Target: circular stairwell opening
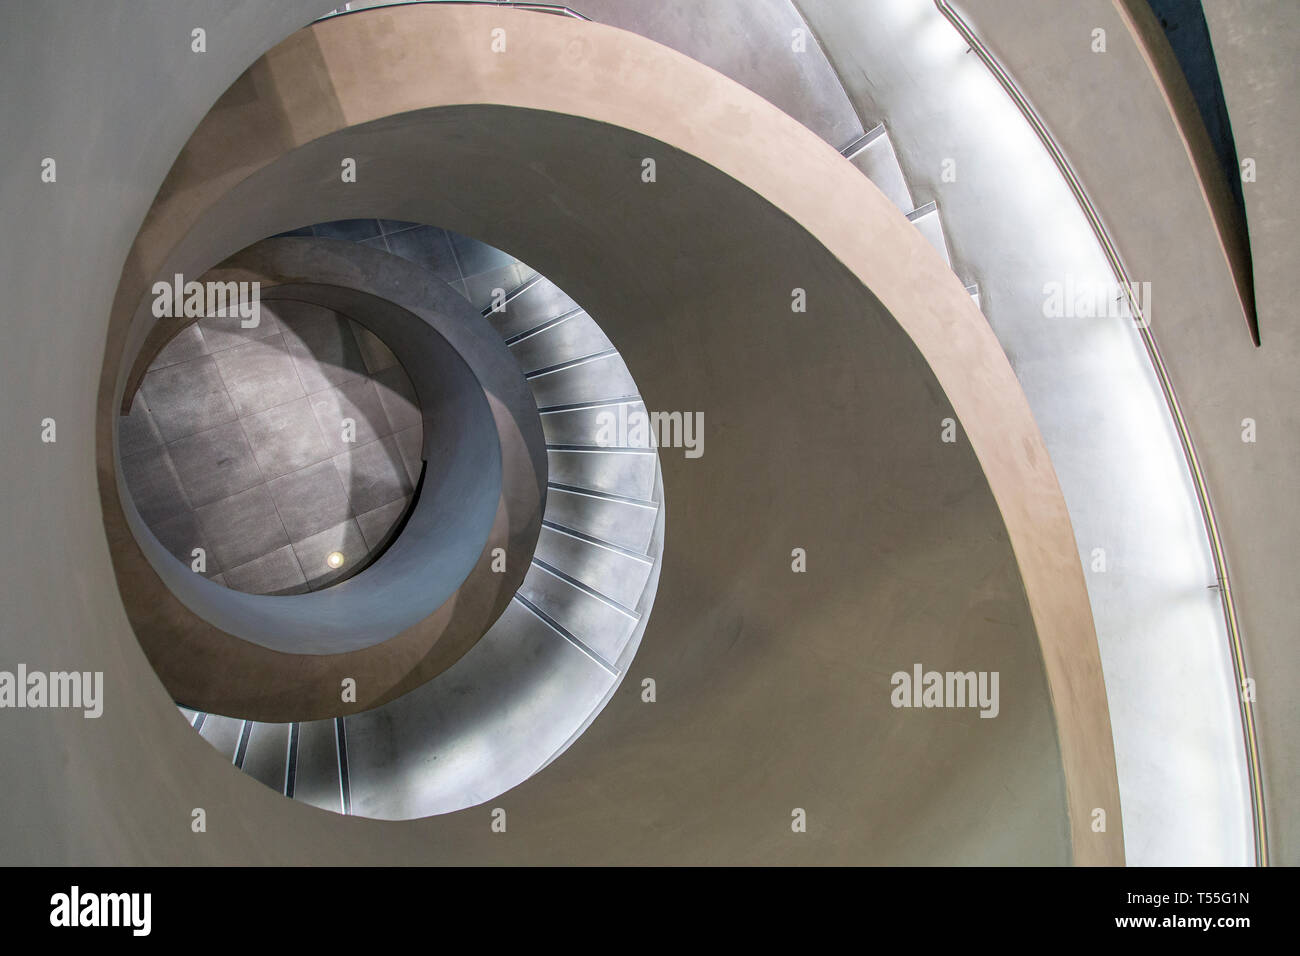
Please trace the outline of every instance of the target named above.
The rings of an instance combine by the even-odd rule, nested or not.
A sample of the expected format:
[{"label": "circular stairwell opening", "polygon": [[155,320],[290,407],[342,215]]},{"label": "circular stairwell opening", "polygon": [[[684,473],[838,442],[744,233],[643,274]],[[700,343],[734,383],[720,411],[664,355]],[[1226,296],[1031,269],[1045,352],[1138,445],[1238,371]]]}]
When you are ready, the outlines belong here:
[{"label": "circular stairwell opening", "polygon": [[204,317],[185,327],[151,361],[126,416],[119,423],[119,463],[132,500],[148,529],[175,559],[212,582],[233,590],[256,595],[297,595],[332,587],[368,568],[394,540],[410,510],[422,468],[423,436],[421,410],[403,361],[377,335],[346,316],[309,303],[285,300],[262,303],[254,328],[239,315]]},{"label": "circular stairwell opening", "polygon": [[[338,258],[314,279],[263,289],[261,329],[242,331],[238,317],[202,319],[168,342],[147,364],[128,413],[118,419],[119,464],[129,495],[149,533],[167,548],[181,578],[294,602],[366,585],[365,569],[398,543],[404,521],[421,504],[421,470],[458,455],[460,430],[430,444],[422,420],[439,411],[424,398],[423,357],[398,335],[388,335],[380,305],[339,295],[338,274],[365,276],[360,285],[377,291],[386,276],[406,290],[422,274],[447,315],[463,308],[518,378],[518,394],[537,423],[543,496],[525,550],[510,550],[509,565],[518,575],[496,617],[485,618],[466,654],[443,672],[377,708],[335,707],[343,715],[314,720],[282,710],[270,721],[175,694],[187,721],[239,768],[289,797],[339,812],[396,820],[448,812],[513,786],[547,764],[581,734],[613,694],[638,647],[657,586],[663,530],[662,481],[653,443],[606,436],[603,421],[646,412],[628,369],[592,317],[547,279],[500,249],[434,226],[387,220],[347,220],[297,229],[247,248],[227,263],[273,263],[272,273],[302,278],[323,259]],[[271,542],[275,547],[246,562],[211,532]],[[190,574],[195,547],[217,552],[206,574]],[[197,469],[183,457],[194,446],[207,451],[208,469]],[[262,506],[261,519],[241,517],[237,505]],[[349,455],[373,454],[373,463],[349,468]],[[355,428],[356,448],[342,445],[348,428]],[[493,403],[507,396],[499,387],[487,389]],[[432,751],[445,756],[431,765],[423,756]],[[250,458],[259,471],[239,469]]]}]

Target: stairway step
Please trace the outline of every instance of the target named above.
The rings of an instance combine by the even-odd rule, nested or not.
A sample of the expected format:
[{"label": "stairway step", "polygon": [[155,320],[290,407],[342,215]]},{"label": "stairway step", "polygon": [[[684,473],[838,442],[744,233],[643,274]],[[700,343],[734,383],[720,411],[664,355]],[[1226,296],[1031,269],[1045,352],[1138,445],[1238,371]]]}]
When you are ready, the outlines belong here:
[{"label": "stairway step", "polygon": [[647,427],[636,428],[638,415],[645,415],[647,409],[641,400],[633,398],[575,407],[544,411],[540,417],[547,443],[551,445],[577,445],[600,446],[608,443],[625,444],[629,447],[650,448],[652,440]]},{"label": "stairway step", "polygon": [[601,401],[617,396],[637,394],[636,386],[621,357],[616,353],[593,356],[588,361],[580,360],[564,367],[529,376],[528,382],[539,408]]},{"label": "stairway step", "polygon": [[228,759],[233,762],[241,737],[244,720],[211,714],[207,714],[200,728],[200,735]]},{"label": "stairway step", "polygon": [[630,450],[548,448],[548,479],[556,484],[601,492],[625,498],[649,500],[653,497],[658,460],[654,451]]},{"label": "stairway step", "polygon": [[841,154],[847,159],[851,161],[870,146],[876,139],[885,134],[885,125],[881,123],[857,136],[847,145],[840,149]]},{"label": "stairway step", "polygon": [[[516,301],[525,293],[538,283],[545,280],[539,273],[533,272],[525,281],[507,293],[504,304],[507,305]],[[493,312],[493,307],[489,304],[480,309],[481,314],[486,316]]]},{"label": "stairway step", "polygon": [[644,554],[649,547],[657,517],[657,506],[650,502],[641,503],[624,501],[574,489],[549,487],[544,518],[549,523],[568,528],[637,553]]},{"label": "stairway step", "polygon": [[513,600],[487,634],[452,668],[416,690],[380,708],[347,717],[350,790],[354,814],[385,819],[402,819],[448,812],[486,801],[534,773],[541,763],[564,746],[580,726],[565,717],[594,709],[613,687],[617,676],[518,600]]},{"label": "stairway step", "polygon": [[287,723],[273,723],[253,722],[242,765],[244,771],[265,785],[283,793],[287,766],[289,733],[291,725]]},{"label": "stairway step", "polygon": [[845,150],[852,163],[872,181],[905,215],[915,208],[911,193],[891,140],[883,123],[868,133],[851,147]]},{"label": "stairway step", "polygon": [[525,373],[531,373],[540,369],[552,367],[587,356],[611,350],[613,346],[595,322],[585,312],[579,311],[558,322],[544,326],[541,330],[513,342],[510,346],[512,354]]},{"label": "stairway step", "polygon": [[468,276],[463,280],[464,294],[474,308],[484,314],[490,312],[493,303],[501,296],[508,305],[511,291],[523,289],[537,274],[523,263],[517,261],[507,262],[479,273]]},{"label": "stairway step", "polygon": [[632,634],[637,622],[637,616],[628,609],[582,585],[559,570],[534,559],[518,594],[610,665],[617,660]]},{"label": "stairway step", "polygon": [[556,317],[577,309],[578,305],[553,283],[543,278],[523,289],[514,297],[507,296],[504,310],[499,312],[488,311],[485,316],[503,338],[508,339],[537,327]]},{"label": "stairway step", "polygon": [[511,346],[516,343],[547,330],[568,320],[578,315],[583,314],[583,310],[575,308],[550,319],[540,325],[505,339],[507,346]]},{"label": "stairway step", "polygon": [[336,730],[334,720],[327,719],[300,723],[295,774],[294,799],[337,813],[343,812]]},{"label": "stairway step", "polygon": [[649,557],[601,543],[592,538],[559,527],[543,525],[536,547],[535,557],[627,608],[634,609],[639,601],[653,565]]},{"label": "stairway step", "polygon": [[945,262],[951,267],[951,261],[941,221],[936,203],[932,201],[920,207],[908,214],[908,219],[913,223],[926,239],[942,256]]}]

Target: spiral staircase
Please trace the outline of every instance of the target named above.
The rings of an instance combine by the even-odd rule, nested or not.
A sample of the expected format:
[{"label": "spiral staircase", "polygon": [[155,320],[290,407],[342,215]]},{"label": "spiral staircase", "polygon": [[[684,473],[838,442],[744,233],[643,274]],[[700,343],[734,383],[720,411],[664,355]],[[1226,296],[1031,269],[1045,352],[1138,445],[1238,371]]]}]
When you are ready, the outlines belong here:
[{"label": "spiral staircase", "polygon": [[[280,723],[185,710],[187,719],[235,765],[295,799],[339,812],[388,819],[408,819],[450,812],[490,800],[536,773],[574,742],[616,691],[640,642],[654,598],[663,546],[664,488],[655,447],[610,447],[595,440],[601,413],[647,412],[623,358],[597,322],[552,282],[498,250],[493,252],[532,276],[513,289],[462,289],[503,341],[522,372],[539,414],[546,442],[546,505],[526,575],[500,617],[461,659],[422,685],[376,707],[323,720]],[[747,37],[780,75],[789,71],[803,78],[802,97],[777,102],[819,134],[886,197],[947,267],[957,272],[970,299],[980,307],[980,290],[961,262],[954,262],[934,191],[918,203],[885,122],[864,123],[834,67],[812,38],[809,23],[794,5],[773,2],[757,9],[765,27]],[[697,23],[629,12],[627,5],[594,3],[590,12],[539,4],[521,5],[527,19],[543,13],[581,20],[603,19],[709,61],[718,52],[700,41]],[[425,5],[357,3],[319,21],[332,31],[365,25],[377,6],[390,13]],[[715,64],[746,82],[754,76],[729,60]],[[531,660],[531,667],[506,668],[506,661]],[[512,4],[450,4],[454,7],[519,6]],[[804,43],[786,44],[783,37],[803,35]]]},{"label": "spiral staircase", "polygon": [[[599,439],[602,411],[618,421],[648,412],[621,357],[594,319],[552,282],[536,273],[510,290],[479,288],[471,300],[507,344],[534,394],[547,442],[548,475],[546,511],[529,571],[505,614],[460,666],[400,700],[360,715],[299,723],[273,724],[180,708],[191,725],[237,767],[292,798],[338,812],[392,820],[449,812],[488,799],[547,765],[588,724],[621,681],[640,640],[653,599],[663,535],[663,491],[653,439],[638,447],[617,447]],[[448,702],[494,684],[489,670],[502,657],[534,653],[558,639],[568,643],[586,662],[570,665],[584,676],[556,680],[584,688],[583,705],[546,714],[530,709],[528,719],[565,730],[504,772],[479,740],[523,732],[524,719],[516,708],[507,709],[485,726],[480,715],[457,715]],[[951,261],[937,202],[916,205],[884,123],[855,134],[839,151],[892,201],[947,264]],[[536,12],[588,19],[569,9],[542,4],[506,4]],[[323,19],[335,17],[393,3],[355,3]],[[528,692],[512,686],[510,693],[520,703],[530,700]],[[393,795],[391,781],[394,774],[407,782]],[[498,249],[492,259],[522,265]],[[979,288],[968,282],[967,291],[978,306]]]},{"label": "spiral staircase", "polygon": [[[332,811],[401,820],[451,811],[485,800],[526,778],[558,755],[595,715],[624,676],[640,640],[653,599],[663,538],[663,496],[656,449],[650,440],[623,447],[606,438],[602,411],[621,421],[646,411],[626,365],[592,318],[550,281],[535,273],[511,290],[480,286],[473,304],[508,346],[535,399],[546,439],[548,483],[545,511],[529,570],[508,608],[468,654],[450,670],[394,702],[357,715],[308,722],[269,723],[180,708],[191,725],[238,768],[292,798]],[[520,265],[511,257],[491,249],[493,262]],[[548,685],[564,688],[563,696],[547,695]],[[501,741],[518,741],[511,754]],[[487,697],[491,707],[471,702]]]}]

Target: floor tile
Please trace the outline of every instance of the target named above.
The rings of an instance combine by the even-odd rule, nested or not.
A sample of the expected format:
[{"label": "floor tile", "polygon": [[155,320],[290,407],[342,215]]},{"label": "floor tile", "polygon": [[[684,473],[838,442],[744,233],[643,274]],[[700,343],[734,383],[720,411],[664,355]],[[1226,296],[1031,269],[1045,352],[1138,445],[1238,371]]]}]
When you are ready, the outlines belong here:
[{"label": "floor tile", "polygon": [[[369,552],[356,520],[348,520],[300,541],[294,542],[293,547],[310,587],[314,590],[318,590],[354,573],[364,564]],[[328,555],[336,551],[343,555],[344,563],[337,569],[330,568],[327,562]]]},{"label": "floor tile", "polygon": [[162,545],[179,561],[192,569],[195,560],[194,549],[201,548],[205,551],[203,576],[211,578],[221,571],[220,562],[207,544],[197,519],[192,511],[187,510],[166,520],[150,525],[150,529]]},{"label": "floor tile", "polygon": [[412,484],[395,437],[390,436],[357,448],[351,452],[336,456],[333,460],[356,514],[368,512],[411,492]]},{"label": "floor tile", "polygon": [[186,362],[150,371],[144,377],[142,387],[146,402],[164,440],[168,442],[232,421],[236,418],[236,411],[228,396],[214,360],[208,355]]},{"label": "floor tile", "polygon": [[[193,322],[183,328],[178,334],[167,343],[150,364],[150,369],[160,368],[190,361],[207,353],[208,347],[198,325]],[[163,318],[160,322],[173,322],[178,320]]]},{"label": "floor tile", "polygon": [[299,540],[326,528],[340,523],[353,516],[351,505],[336,468],[332,461],[327,460],[270,481],[268,487],[290,540]]},{"label": "floor tile", "polygon": [[411,495],[406,495],[387,504],[357,516],[356,520],[367,545],[373,552],[386,542],[386,538],[394,529],[406,512],[411,500]]},{"label": "floor tile", "polygon": [[144,450],[163,445],[163,440],[149,412],[143,396],[138,390],[133,401],[129,415],[116,417],[119,458],[125,458]]},{"label": "floor tile", "polygon": [[244,328],[242,324],[243,320],[239,315],[223,317],[218,316],[201,318],[197,321],[210,355],[220,351],[238,346],[248,342],[271,337],[282,333],[283,329],[276,316],[275,303],[263,302],[259,304],[258,317],[258,324],[251,328]]},{"label": "floor tile", "polygon": [[403,429],[395,434],[395,438],[412,487],[417,483],[424,467],[423,448],[424,437],[422,425]]},{"label": "floor tile", "polygon": [[148,526],[187,511],[189,507],[179,475],[166,448],[158,445],[121,460],[122,470],[132,500],[141,517]]},{"label": "floor tile", "polygon": [[292,360],[285,348],[283,336],[278,334],[269,338],[248,342],[214,353],[213,357],[238,415],[244,417],[291,401],[305,395]]},{"label": "floor tile", "polygon": [[168,450],[190,502],[195,507],[205,505],[249,488],[264,480],[239,421],[233,421],[168,444]]},{"label": "floor tile", "polygon": [[[333,456],[368,443],[393,432],[373,382],[365,379],[313,394],[308,400],[320,428],[320,433]],[[355,441],[344,440],[344,420],[354,423],[353,435]]]},{"label": "floor tile", "polygon": [[263,476],[268,480],[292,473],[329,457],[334,454],[323,440],[313,413],[310,399],[303,397],[245,418],[241,422],[254,456]]},{"label": "floor tile", "polygon": [[225,572],[226,586],[245,593],[269,595],[298,594],[308,592],[308,586],[292,546],[287,545]]},{"label": "floor tile", "polygon": [[285,546],[289,541],[277,514],[272,498],[264,485],[258,485],[248,490],[197,509],[196,514],[205,538],[225,572]]},{"label": "floor tile", "polygon": [[395,432],[416,425],[421,425],[423,420],[414,388],[402,367],[396,365],[373,374],[373,380],[377,394],[391,428]]},{"label": "floor tile", "polygon": [[366,371],[361,351],[346,321],[330,311],[300,303],[293,303],[291,308],[281,308],[280,319],[285,328],[284,340],[306,392],[310,394],[363,378]]}]

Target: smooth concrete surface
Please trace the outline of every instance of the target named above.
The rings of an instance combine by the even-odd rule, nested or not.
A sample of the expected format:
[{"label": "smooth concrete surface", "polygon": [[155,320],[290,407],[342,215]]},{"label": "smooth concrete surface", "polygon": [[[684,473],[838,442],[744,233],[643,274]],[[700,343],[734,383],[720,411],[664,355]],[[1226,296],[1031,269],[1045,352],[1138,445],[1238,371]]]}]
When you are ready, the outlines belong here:
[{"label": "smooth concrete surface", "polygon": [[[1300,347],[1294,303],[1300,300],[1300,276],[1295,267],[1295,229],[1300,201],[1292,169],[1300,148],[1300,9],[1284,0],[1217,0],[1205,9],[1240,159],[1253,158],[1260,173],[1254,183],[1243,183],[1263,347],[1253,354],[1233,340],[1231,367],[1192,352],[1197,343],[1213,350],[1220,330],[1205,312],[1191,312],[1191,324],[1164,347],[1210,461],[1216,508],[1231,525],[1225,533],[1245,630],[1246,648],[1258,697],[1258,721],[1271,845],[1277,863],[1300,865],[1300,750],[1295,731],[1300,724],[1300,702],[1292,691],[1300,677],[1294,638],[1300,610],[1300,588],[1295,573],[1300,522],[1292,505],[1300,459],[1300,419],[1297,412]],[[1268,434],[1251,447],[1232,440],[1228,408],[1267,423]]]},{"label": "smooth concrete surface", "polygon": [[[981,305],[1025,389],[1065,492],[1097,626],[1115,739],[1128,862],[1141,865],[1250,863],[1253,857],[1246,772],[1228,643],[1207,540],[1188,470],[1167,406],[1132,320],[1073,309],[1075,295],[1097,290],[1109,307],[1114,278],[1093,234],[1059,172],[1018,110],[930,0],[898,0],[869,7],[803,0],[799,4],[821,37],[861,112],[886,121],[918,202],[937,201],[944,211],[955,269],[981,289]],[[1069,285],[1070,310],[1049,317],[1046,312],[1048,284]],[[1156,328],[1167,314],[1166,285],[1154,286]],[[1038,30],[1060,12],[1037,4],[1033,14]]]},{"label": "smooth concrete surface", "polygon": [[[72,449],[53,471],[7,459],[8,488],[33,491],[22,514],[45,515],[30,502],[55,502],[56,523],[16,520],[10,525],[47,545],[13,567],[9,585],[26,597],[13,616],[16,652],[39,661],[54,637],[81,666],[105,666],[111,709],[91,730],[96,746],[86,748],[86,726],[78,716],[27,712],[4,724],[7,765],[14,768],[10,799],[28,826],[4,832],[6,858],[126,862],[194,860],[391,862],[409,860],[672,859],[679,862],[760,861],[1063,859],[1066,835],[1044,842],[1034,822],[1061,829],[1064,796],[1058,780],[1045,786],[1057,796],[1030,807],[1044,781],[1029,771],[1029,754],[1041,754],[1050,714],[1042,692],[1034,715],[1014,720],[1033,739],[999,749],[1004,762],[958,759],[953,740],[964,720],[944,719],[931,736],[900,750],[871,752],[889,741],[869,733],[870,723],[853,719],[828,742],[854,756],[851,768],[823,747],[821,733],[859,699],[866,671],[845,667],[843,635],[854,633],[864,618],[842,602],[861,587],[860,572],[835,571],[778,618],[755,618],[745,599],[764,595],[717,566],[705,575],[672,571],[685,596],[708,579],[728,595],[708,621],[677,610],[662,642],[647,641],[645,666],[667,678],[655,711],[630,691],[621,695],[566,756],[507,798],[512,807],[527,807],[505,841],[491,834],[485,810],[402,827],[333,819],[291,805],[234,772],[216,753],[187,741],[188,730],[157,686],[115,606],[105,550],[97,545],[90,440],[91,379],[98,364],[98,345],[68,337],[47,353],[46,376],[14,376],[12,394],[35,396],[5,407],[24,426],[45,385],[65,383],[68,390],[49,392],[75,409],[80,384],[82,438],[76,442],[78,414],[60,417],[61,449]],[[201,84],[193,71],[179,88],[142,86],[141,110],[80,154],[87,164],[150,140],[176,148],[207,105],[257,48],[288,28],[258,18],[251,4],[232,7],[226,29],[243,40],[211,58],[219,75]],[[106,74],[157,65],[157,37],[120,12],[85,11],[54,30],[55,12],[26,7],[6,43],[6,54],[35,49],[77,52],[84,69]],[[121,165],[111,195],[89,190],[84,198],[124,203],[114,210],[88,201],[76,206],[78,229],[68,242],[118,249],[120,261],[164,162]],[[50,306],[45,289],[67,290],[57,304],[80,318],[100,313],[117,279],[115,261],[82,287],[49,282],[60,263],[20,255],[16,245],[2,261],[15,272],[15,304]],[[84,131],[82,113],[102,106],[91,88],[55,114],[17,94],[5,101],[6,127],[29,131],[31,142]],[[822,373],[816,394],[834,405],[857,394],[841,331],[808,363]],[[966,772],[960,788],[930,788],[927,800],[861,801],[872,785],[907,788],[924,772],[930,782],[949,779],[956,764]],[[697,338],[716,308],[685,315],[677,305],[674,337],[646,340],[659,351],[644,361],[649,369],[670,360],[676,342]],[[960,591],[960,569],[1006,568],[1000,584],[984,580],[985,595],[1017,592],[1005,562],[955,559],[936,577]],[[789,805],[811,793],[827,813],[825,828],[814,824],[803,838],[789,833]],[[928,593],[923,602],[876,617],[880,630],[907,645],[910,619],[936,603]],[[714,758],[728,752],[725,735],[764,742],[771,759],[761,766]],[[805,619],[814,608],[826,617],[795,650],[775,622]],[[148,24],[187,37],[193,9],[176,3]],[[51,193],[16,193],[5,180],[5,202],[36,213]],[[67,600],[67,561],[79,541],[90,561],[72,579],[78,600]],[[200,799],[209,810],[209,835],[196,837],[189,829],[189,809]],[[727,455],[726,471],[740,476],[766,458]],[[45,763],[49,744],[70,754],[71,767]],[[786,372],[765,357],[764,393]],[[929,497],[906,510],[912,522],[934,512]],[[909,767],[908,775],[880,780],[880,766]],[[810,449],[832,436],[822,420],[822,434],[803,432]],[[856,504],[860,486],[856,480],[836,496]],[[707,523],[709,509],[687,504],[684,514]],[[138,194],[122,188],[123,170],[141,184]],[[679,463],[673,468],[678,483],[687,488],[689,472]],[[977,743],[983,726],[974,719],[966,743]],[[92,40],[120,37],[129,43],[99,47]],[[906,803],[904,820],[880,811]],[[740,664],[720,686],[718,667]],[[928,421],[924,398],[908,407]],[[881,821],[871,834],[860,833],[862,820]],[[645,804],[647,778],[655,780],[653,803]],[[915,440],[916,430],[903,425],[897,438]],[[712,369],[696,365],[693,376],[700,383]],[[745,521],[735,529],[752,536],[757,525]],[[872,334],[898,335],[886,322]],[[746,556],[777,549],[740,547]],[[934,566],[914,580],[935,581]],[[788,560],[774,561],[784,582]],[[946,632],[934,620],[930,638]],[[786,354],[805,343],[792,337]],[[1010,828],[990,834],[999,819]],[[83,470],[72,467],[79,447]],[[1020,759],[1007,767],[1008,748]],[[41,372],[40,361],[19,368]],[[619,266],[630,277],[635,262]],[[716,728],[702,740],[699,727]],[[743,421],[737,404],[730,420]]]},{"label": "smooth concrete surface", "polygon": [[[1112,0],[1122,19],[1130,41],[1134,43],[1149,69],[1155,86],[1162,96],[1178,136],[1182,142],[1235,285],[1243,317],[1255,342],[1259,344],[1257,307],[1247,221],[1227,176],[1240,177],[1240,169],[1227,170],[1212,141],[1184,70],[1149,0]],[[1269,11],[1257,10],[1256,15],[1267,15]]]}]

